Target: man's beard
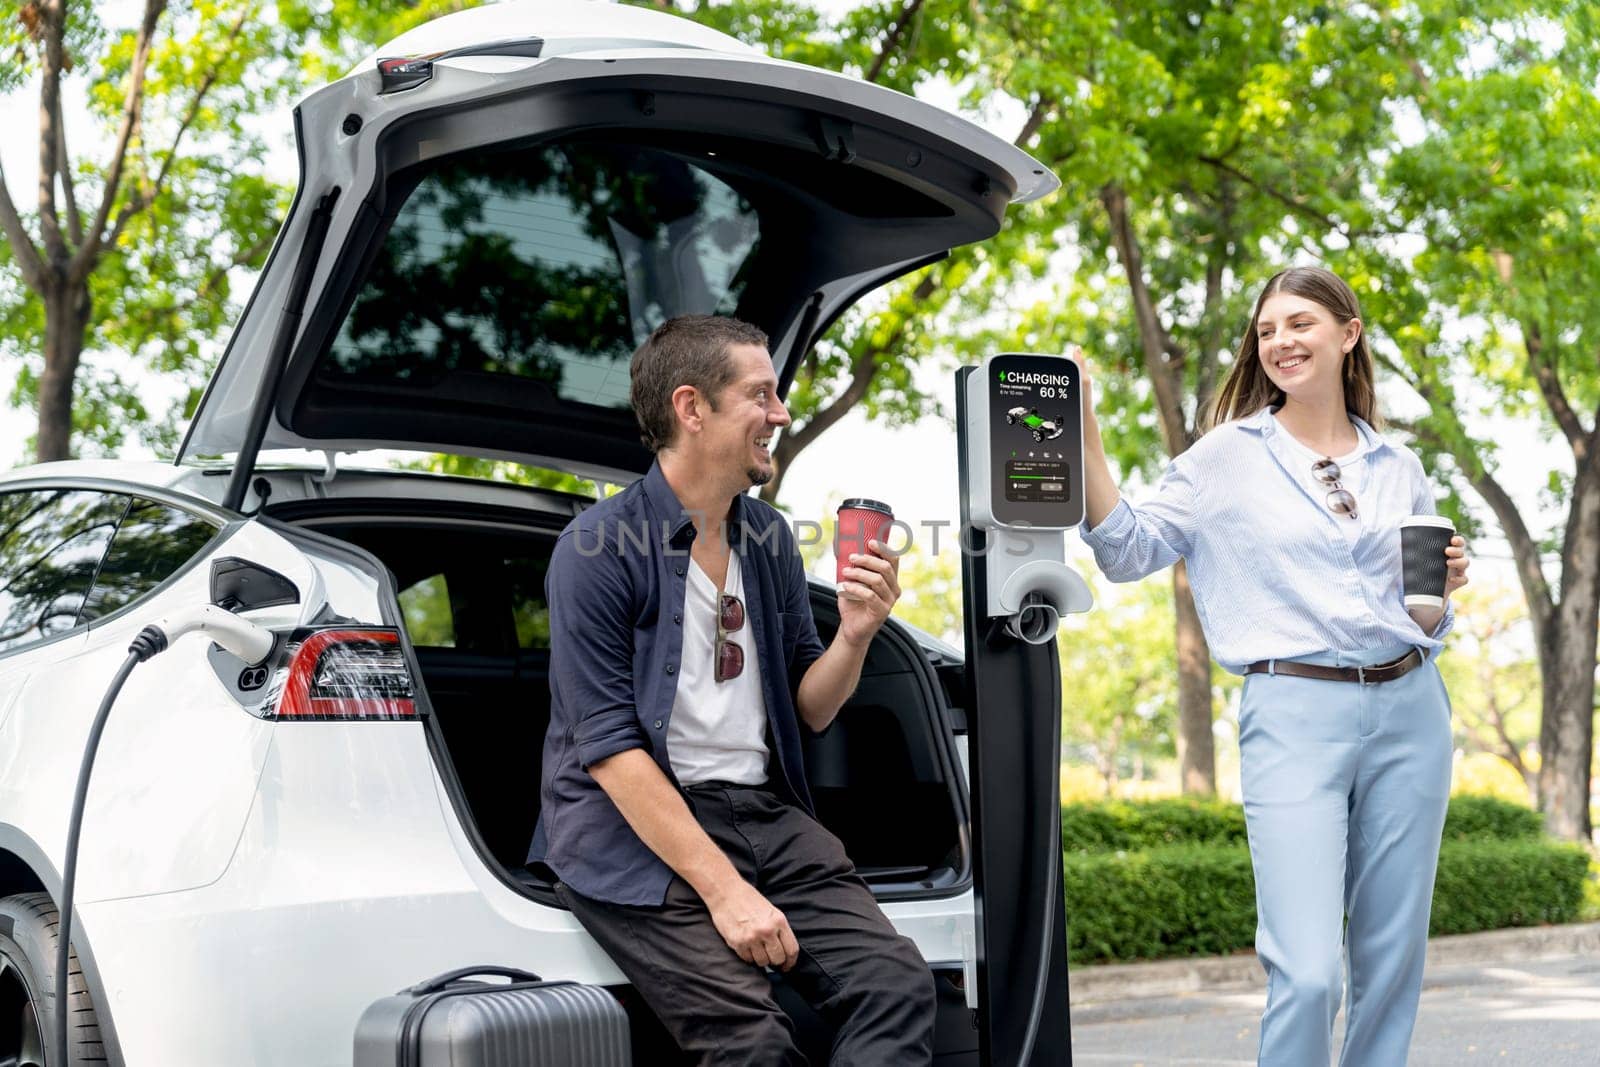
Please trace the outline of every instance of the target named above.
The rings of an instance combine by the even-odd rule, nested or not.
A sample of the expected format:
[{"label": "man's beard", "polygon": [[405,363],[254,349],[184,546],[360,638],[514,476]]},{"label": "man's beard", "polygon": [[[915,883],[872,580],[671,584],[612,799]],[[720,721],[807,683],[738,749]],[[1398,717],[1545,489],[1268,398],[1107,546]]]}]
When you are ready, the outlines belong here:
[{"label": "man's beard", "polygon": [[746,470],[746,475],[750,482],[752,487],[757,487],[765,485],[773,479],[774,472],[770,470],[764,470],[752,467]]}]

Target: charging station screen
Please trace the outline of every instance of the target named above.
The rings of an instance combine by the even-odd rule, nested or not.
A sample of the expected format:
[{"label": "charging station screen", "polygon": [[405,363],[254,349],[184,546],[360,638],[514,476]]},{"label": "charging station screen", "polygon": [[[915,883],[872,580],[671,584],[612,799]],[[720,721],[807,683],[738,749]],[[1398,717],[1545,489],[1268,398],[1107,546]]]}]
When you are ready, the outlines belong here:
[{"label": "charging station screen", "polygon": [[997,356],[989,364],[991,490],[994,519],[1005,524],[1056,527],[1076,526],[1083,518],[1082,434],[1079,384],[1075,363],[1060,357],[1017,354]]}]

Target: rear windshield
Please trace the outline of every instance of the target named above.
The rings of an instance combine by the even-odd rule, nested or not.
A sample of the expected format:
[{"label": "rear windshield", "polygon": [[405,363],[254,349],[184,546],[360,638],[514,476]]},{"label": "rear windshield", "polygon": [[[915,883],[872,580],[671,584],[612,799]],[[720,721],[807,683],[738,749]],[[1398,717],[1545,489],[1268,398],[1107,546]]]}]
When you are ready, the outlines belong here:
[{"label": "rear windshield", "polygon": [[733,314],[760,238],[757,213],[737,191],[692,161],[665,150],[592,142],[551,144],[458,158],[431,169],[410,189],[318,373],[325,382],[354,385],[369,382],[425,389],[446,375],[467,371],[534,379],[547,384],[562,399],[612,408],[627,407],[629,357],[655,326],[682,313]]}]

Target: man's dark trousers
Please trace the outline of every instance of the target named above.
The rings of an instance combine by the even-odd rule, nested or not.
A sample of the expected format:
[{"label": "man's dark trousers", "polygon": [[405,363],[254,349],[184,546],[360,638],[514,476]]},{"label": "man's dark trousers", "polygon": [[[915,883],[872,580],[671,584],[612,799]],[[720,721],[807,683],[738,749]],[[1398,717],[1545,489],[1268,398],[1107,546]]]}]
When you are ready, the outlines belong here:
[{"label": "man's dark trousers", "polygon": [[[915,945],[895,932],[849,861],[839,840],[801,809],[762,789],[704,782],[684,790],[696,819],[744,877],[786,916],[800,948],[799,959],[785,978],[837,1031],[829,1062],[863,1067],[930,1063],[936,1000],[932,976]],[[559,884],[557,895],[609,954],[684,1051],[697,1055],[701,1064],[806,1064],[794,1041],[792,1022],[775,1001],[765,970],[740,959],[722,939],[697,893],[675,876],[660,907],[629,906],[591,900]]]}]

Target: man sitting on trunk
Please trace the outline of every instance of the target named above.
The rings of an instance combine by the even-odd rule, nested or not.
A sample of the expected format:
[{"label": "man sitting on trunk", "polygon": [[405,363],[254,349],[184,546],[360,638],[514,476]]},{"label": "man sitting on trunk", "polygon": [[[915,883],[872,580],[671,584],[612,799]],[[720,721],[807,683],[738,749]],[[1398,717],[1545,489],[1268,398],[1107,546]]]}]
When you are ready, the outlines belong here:
[{"label": "man sitting on trunk", "polygon": [[557,895],[610,955],[680,1045],[704,1064],[804,1064],[765,970],[773,967],[837,1029],[832,1062],[872,1066],[929,1063],[936,1002],[931,974],[913,943],[895,933],[836,839],[814,819],[801,760],[800,722],[815,732],[827,727],[858,682],[867,647],[899,597],[897,562],[880,544],[853,560],[839,591],[840,630],[825,651],[815,631],[801,557],[782,514],[746,492],[772,479],[771,437],[789,421],[762,331],[729,317],[683,316],[659,326],[633,357],[631,403],[655,462],[643,479],[574,518],[557,541],[546,580],[550,617],[552,717],[545,748],[541,815],[530,856],[558,874]]}]

